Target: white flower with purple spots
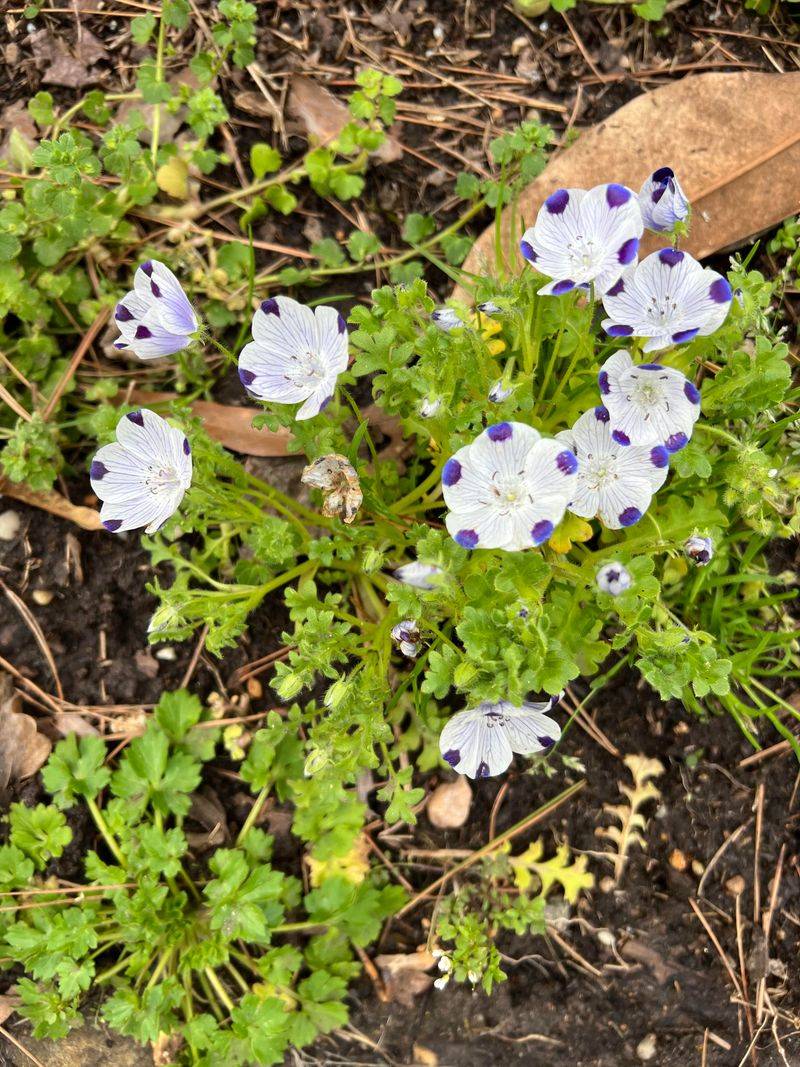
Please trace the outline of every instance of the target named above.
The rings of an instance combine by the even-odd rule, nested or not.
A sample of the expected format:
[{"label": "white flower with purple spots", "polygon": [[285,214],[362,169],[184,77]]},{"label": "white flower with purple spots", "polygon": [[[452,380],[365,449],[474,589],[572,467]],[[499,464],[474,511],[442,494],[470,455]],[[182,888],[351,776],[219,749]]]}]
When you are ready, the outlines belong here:
[{"label": "white flower with purple spots", "polygon": [[420,644],[420,634],[418,626],[414,620],[403,620],[395,625],[391,631],[392,640],[398,645],[402,654],[408,658],[416,658],[419,652]]},{"label": "white flower with purple spots", "polygon": [[560,702],[563,693],[541,703],[525,703],[519,708],[506,701],[481,703],[477,708],[460,712],[453,716],[443,728],[439,741],[442,757],[456,772],[472,778],[484,778],[500,774],[508,768],[515,753],[522,755],[530,755],[544,751],[552,746],[561,737],[561,729],[558,723],[546,714]]},{"label": "white flower with purple spots", "polygon": [[700,413],[701,396],[695,385],[676,369],[653,363],[635,364],[627,350],[618,350],[604,364],[598,377],[603,404],[608,413],[611,436],[620,445],[649,446],[664,445],[669,453],[677,452],[687,444]]},{"label": "white flower with purple spots", "polygon": [[643,184],[639,194],[639,203],[645,227],[653,232],[671,232],[677,223],[686,219],[689,215],[690,205],[673,170],[665,166],[655,171]]},{"label": "white flower with purple spots", "polygon": [[465,323],[454,308],[447,306],[434,310],[431,314],[431,320],[438,328],[444,332],[449,332],[457,328],[463,328]]},{"label": "white flower with purple spots", "polygon": [[248,392],[260,400],[286,404],[303,402],[295,417],[300,421],[316,416],[332,399],[339,374],[346,369],[348,361],[348,338],[345,320],[335,308],[323,305],[312,309],[285,295],[264,300],[253,317],[252,328],[253,340],[244,347],[239,358],[239,377]]},{"label": "white flower with purple spots", "polygon": [[147,534],[155,533],[176,512],[192,480],[192,461],[189,443],[182,431],[171,426],[167,421],[148,409],[140,409],[124,415],[116,426],[116,442],[101,447],[92,460],[90,474],[92,489],[102,502],[101,519],[104,527],[111,532],[120,533],[144,527]]},{"label": "white flower with purple spots", "polygon": [[422,563],[418,561],[414,561],[407,564],[403,564],[394,571],[394,577],[403,583],[424,590],[431,590],[436,588],[444,573],[442,569],[435,565]]},{"label": "white flower with purple spots", "polygon": [[447,529],[459,545],[467,549],[493,548],[517,551],[545,543],[561,520],[573,494],[578,463],[574,453],[560,441],[542,438],[536,430],[519,422],[504,422],[491,426],[447,461],[442,472],[443,495],[449,511],[446,517]]},{"label": "white flower with purple spots", "polygon": [[712,539],[705,536],[693,535],[684,542],[684,551],[687,557],[691,560],[698,566],[705,566],[709,564],[714,556],[714,547]]},{"label": "white flower with purple spots", "polygon": [[620,563],[613,561],[601,567],[596,576],[596,584],[600,591],[616,597],[620,595],[632,586],[633,579],[629,571]]},{"label": "white flower with purple spots", "polygon": [[557,436],[574,452],[578,460],[578,469],[572,496],[568,509],[574,514],[587,519],[598,516],[603,524],[610,529],[618,529],[638,523],[649,506],[653,495],[665,482],[669,468],[669,452],[663,443],[650,446],[624,446],[613,438],[608,411],[603,405],[583,414],[570,430],[560,432]]},{"label": "white flower with purple spots", "polygon": [[577,189],[559,189],[547,198],[538,213],[535,224],[526,231],[520,243],[521,253],[538,271],[552,280],[538,291],[543,295],[560,295],[581,286],[586,287],[592,284],[597,294],[602,294],[618,280],[626,268],[636,262],[643,225],[638,199],[630,189],[620,184],[613,183],[598,186],[588,191]]},{"label": "white flower with purple spots", "polygon": [[698,336],[706,336],[716,331],[726,319],[732,300],[732,289],[727,280],[715,271],[703,267],[689,254],[676,249],[666,248],[654,253],[629,270],[603,295],[603,304],[608,317],[601,324],[611,337],[636,337],[647,338],[642,351],[648,352],[691,341]]},{"label": "white flower with purple spots", "polygon": [[512,395],[513,388],[500,379],[493,384],[489,391],[488,396],[489,401],[496,404],[502,403]]},{"label": "white flower with purple spots", "polygon": [[200,327],[197,317],[177,278],[168,267],[156,260],[148,260],[137,269],[134,278],[134,287],[115,307],[114,318],[122,336],[113,346],[121,350],[131,350],[139,359],[146,360],[172,355],[188,347]]}]

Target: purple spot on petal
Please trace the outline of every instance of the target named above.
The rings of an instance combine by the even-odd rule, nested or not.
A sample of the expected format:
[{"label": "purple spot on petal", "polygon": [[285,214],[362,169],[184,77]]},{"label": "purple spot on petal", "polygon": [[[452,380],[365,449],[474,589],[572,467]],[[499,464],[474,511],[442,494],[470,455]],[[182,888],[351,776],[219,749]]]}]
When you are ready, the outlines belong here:
[{"label": "purple spot on petal", "polygon": [[642,516],[642,512],[638,509],[631,506],[623,510],[618,517],[619,521],[623,527],[631,526],[639,521]]},{"label": "purple spot on petal", "polygon": [[477,778],[489,778],[489,766],[485,761],[481,761],[478,766],[477,771]]},{"label": "purple spot on petal", "polygon": [[114,318],[118,321],[121,322],[127,322],[133,320],[134,316],[124,304],[120,303],[116,306]]},{"label": "purple spot on petal", "polygon": [[261,302],[261,311],[267,314],[273,314],[280,317],[280,310],[277,301],[273,298],[268,298]]},{"label": "purple spot on petal", "polygon": [[687,380],[684,385],[684,392],[687,398],[691,403],[696,405],[700,403],[700,393],[694,384]]},{"label": "purple spot on petal", "polygon": [[612,287],[608,289],[606,295],[614,297],[618,295],[624,291],[624,281],[621,277]]},{"label": "purple spot on petal", "polygon": [[451,749],[443,754],[443,758],[451,767],[455,767],[461,760],[460,751],[456,749]]},{"label": "purple spot on petal", "polygon": [[660,261],[671,268],[680,263],[684,257],[684,253],[680,250],[669,248],[664,248],[657,253]]},{"label": "purple spot on petal", "polygon": [[606,332],[609,336],[618,337],[631,336],[635,330],[632,326],[620,324],[615,324],[606,328]]},{"label": "purple spot on petal", "polygon": [[554,743],[554,739],[544,736],[538,736],[537,739],[538,743],[544,748],[551,747]]},{"label": "purple spot on petal", "polygon": [[674,453],[679,451],[685,447],[688,442],[688,438],[686,434],[681,431],[670,436],[665,442],[665,446],[670,453]]},{"label": "purple spot on petal", "polygon": [[549,196],[545,201],[545,206],[548,212],[553,215],[562,214],[565,210],[569,202],[569,192],[565,189],[559,189]]},{"label": "purple spot on petal", "polygon": [[574,454],[569,450],[565,450],[556,457],[556,465],[563,474],[568,475],[574,474],[578,468],[578,461]]},{"label": "purple spot on petal", "polygon": [[605,423],[609,422],[610,418],[610,414],[607,408],[603,405],[599,405],[595,407],[594,412],[596,420]]},{"label": "purple spot on petal", "polygon": [[506,422],[493,425],[487,428],[486,433],[490,440],[494,442],[502,442],[511,438],[513,434],[513,429],[510,423]]},{"label": "purple spot on petal", "polygon": [[553,523],[548,520],[540,520],[531,528],[531,537],[534,545],[539,545],[547,541],[552,534],[554,529]]},{"label": "purple spot on petal", "polygon": [[126,416],[129,421],[143,428],[144,424],[143,411],[140,409],[136,411],[128,413]]},{"label": "purple spot on petal", "polygon": [[669,462],[669,454],[665,446],[661,445],[657,445],[652,448],[650,454],[651,461],[656,468],[664,468],[668,466]]},{"label": "purple spot on petal", "polygon": [[666,192],[668,187],[666,183],[655,187],[651,194],[651,199],[654,204],[658,204]]},{"label": "purple spot on petal", "polygon": [[331,402],[333,398],[333,393],[324,398],[320,404],[319,408],[319,412],[324,411]]},{"label": "purple spot on petal", "polygon": [[183,444],[183,451],[186,456],[191,455],[191,448],[188,439],[184,437]]},{"label": "purple spot on petal", "polygon": [[622,431],[617,429],[612,431],[612,439],[617,443],[623,446],[630,446],[630,437]]},{"label": "purple spot on petal", "polygon": [[674,343],[678,344],[687,342],[693,339],[699,333],[699,328],[694,328],[678,331],[670,336]]},{"label": "purple spot on petal", "polygon": [[151,291],[154,297],[159,298],[163,295],[158,285],[155,281],[151,279],[150,288],[151,286]]},{"label": "purple spot on petal", "polygon": [[642,369],[652,371],[660,371],[664,369],[663,365],[656,363],[644,363],[639,365],[637,369]]},{"label": "purple spot on petal", "polygon": [[655,170],[651,176],[651,181],[659,183],[665,183],[674,177],[674,171],[668,165]]},{"label": "purple spot on petal", "polygon": [[151,278],[153,271],[153,263],[150,259],[141,264],[140,268],[145,275]]},{"label": "purple spot on petal", "polygon": [[102,524],[106,530],[110,532],[114,532],[118,531],[122,524],[122,519],[111,519],[109,520],[103,520]]},{"label": "purple spot on petal", "polygon": [[522,256],[531,262],[536,262],[537,258],[537,255],[531,244],[527,241],[521,239],[520,244],[520,249]]},{"label": "purple spot on petal", "polygon": [[552,287],[552,295],[562,295],[570,291],[575,288],[575,282],[569,279],[565,279],[558,282]]},{"label": "purple spot on petal", "polygon": [[90,467],[90,478],[94,480],[100,480],[108,473],[108,469],[101,461],[93,460]]},{"label": "purple spot on petal", "polygon": [[638,253],[639,243],[639,238],[633,237],[623,243],[617,254],[617,258],[620,264],[626,265],[631,263],[636,257]]},{"label": "purple spot on petal", "polygon": [[137,327],[134,335],[136,339],[148,339],[152,337],[152,331],[145,325],[142,324]]},{"label": "purple spot on petal", "polygon": [[472,549],[476,547],[479,540],[479,536],[475,530],[467,529],[463,529],[456,534],[454,539],[460,546],[466,549]]},{"label": "purple spot on petal", "polygon": [[254,372],[240,367],[238,372],[241,383],[247,388],[252,385],[256,376]]},{"label": "purple spot on petal", "polygon": [[346,322],[343,316],[339,313],[337,320],[338,331],[340,334],[344,334],[347,328],[346,326]]},{"label": "purple spot on petal", "polygon": [[603,370],[599,372],[598,381],[600,390],[603,395],[608,395],[610,392],[610,385],[608,373]]},{"label": "purple spot on petal", "polygon": [[606,199],[609,207],[614,208],[621,206],[628,202],[631,198],[632,194],[630,190],[621,184],[612,183],[607,186],[606,193]]},{"label": "purple spot on petal", "polygon": [[731,301],[732,297],[732,290],[730,285],[726,279],[720,277],[711,284],[709,291],[709,296],[714,302],[721,303],[726,303]]},{"label": "purple spot on petal", "polygon": [[458,460],[451,458],[446,463],[443,469],[442,476],[442,481],[445,486],[449,487],[455,485],[460,479],[462,475],[462,467]]},{"label": "purple spot on petal", "polygon": [[113,343],[113,347],[119,350],[123,350],[128,348],[129,344],[124,341],[120,340]]}]

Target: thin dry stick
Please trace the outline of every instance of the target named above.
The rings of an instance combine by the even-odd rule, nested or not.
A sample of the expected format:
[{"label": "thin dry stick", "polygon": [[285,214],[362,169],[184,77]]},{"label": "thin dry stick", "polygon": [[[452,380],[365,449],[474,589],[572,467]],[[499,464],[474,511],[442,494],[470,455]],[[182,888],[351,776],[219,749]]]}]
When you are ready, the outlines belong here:
[{"label": "thin dry stick", "polygon": [[[754,1032],[749,993],[746,968],[742,927],[741,902],[741,894],[737,894],[735,898],[735,914],[737,945],[739,968],[742,986],[744,1007],[749,1036],[752,1042]],[[754,1064],[758,1059],[754,1057]]]},{"label": "thin dry stick", "polygon": [[586,781],[582,780],[568,788],[539,809],[512,826],[486,845],[472,853],[470,857],[455,866],[420,892],[395,915],[396,920],[413,910],[439,888],[455,876],[494,851],[507,841],[526,830],[546,816],[550,814],[585,787]]},{"label": "thin dry stick", "polygon": [[14,412],[17,416],[28,422],[32,421],[32,417],[23,406],[19,404],[13,396],[1,383],[0,386],[0,397]]},{"label": "thin dry stick", "polygon": [[57,667],[51,650],[37,621],[23,600],[0,579],[0,586],[3,590],[7,598],[17,610],[33,635],[49,667],[54,680],[59,698],[63,700],[64,695]]},{"label": "thin dry stick", "polygon": [[22,1045],[8,1030],[0,1025],[0,1034],[13,1045],[31,1061],[37,1067],[45,1067],[45,1065]]},{"label": "thin dry stick", "polygon": [[[769,908],[763,917],[762,925],[766,947],[768,950],[772,921],[777,902],[787,844],[783,843],[781,849],[772,885]],[[760,1024],[764,1014],[764,1007],[766,996],[766,975],[759,980],[756,995],[756,1022]]]},{"label": "thin dry stick", "polygon": [[209,625],[207,622],[203,628],[196,643],[191,659],[187,667],[179,687],[181,689],[187,688],[195,672],[209,629]]},{"label": "thin dry stick", "polygon": [[109,316],[111,309],[109,305],[100,310],[94,321],[82,339],[73,357],[56,386],[41,414],[43,421],[49,419],[69,382]]},{"label": "thin dry stick", "polygon": [[694,899],[689,898],[689,903],[695,913],[703,926],[718,954],[732,983],[734,990],[741,999],[742,997],[742,990],[721,945],[709,923]]},{"label": "thin dry stick", "polygon": [[757,924],[759,920],[761,909],[760,859],[765,789],[763,781],[758,787],[755,806],[756,816],[754,858],[753,923]]}]

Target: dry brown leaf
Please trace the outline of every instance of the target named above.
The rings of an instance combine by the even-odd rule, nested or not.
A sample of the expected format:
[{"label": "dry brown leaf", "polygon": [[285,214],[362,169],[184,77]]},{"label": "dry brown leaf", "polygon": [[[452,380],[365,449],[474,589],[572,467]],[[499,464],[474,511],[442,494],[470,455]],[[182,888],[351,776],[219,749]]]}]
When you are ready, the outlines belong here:
[{"label": "dry brown leaf", "polygon": [[6,789],[11,783],[30,777],[38,771],[51,753],[51,742],[43,735],[38,733],[35,719],[21,711],[22,701],[15,693],[10,678],[6,675],[0,675],[0,789]]},{"label": "dry brown leaf", "polygon": [[82,26],[75,39],[74,50],[70,49],[64,40],[52,34],[48,29],[44,29],[30,36],[27,41],[32,50],[35,63],[42,71],[42,83],[77,88],[96,83],[99,79],[99,73],[88,70],[91,66],[107,56],[106,48],[89,30]]},{"label": "dry brown leaf", "polygon": [[[558,187],[588,188],[609,181],[623,182],[637,191],[651,171],[666,164],[674,169],[693,206],[690,234],[681,246],[698,258],[737,246],[800,210],[800,73],[713,72],[685,78],[634,98],[602,123],[582,133],[577,142],[552,160],[543,172],[522,192],[517,210],[517,224],[531,225],[544,198]],[[495,232],[494,223],[479,238],[463,266],[467,272],[493,271]],[[517,251],[519,233],[510,233],[512,215],[507,208],[501,224],[505,258],[512,265],[522,263]],[[648,235],[641,248],[644,254],[663,244],[663,237]],[[454,294],[464,299],[466,295],[460,288]]]},{"label": "dry brown leaf", "polygon": [[250,114],[262,117],[275,118],[275,106],[267,100],[262,93],[250,90],[244,90],[235,94],[234,99],[234,103],[236,107]]},{"label": "dry brown leaf", "polygon": [[434,790],[428,802],[426,810],[430,822],[438,828],[447,829],[457,828],[463,825],[468,817],[472,798],[472,794],[469,784],[464,776],[459,776],[455,781],[443,783]]},{"label": "dry brown leaf", "polygon": [[75,523],[83,529],[93,531],[101,528],[100,513],[91,508],[75,505],[55,491],[34,491],[23,483],[16,483],[0,476],[0,494],[23,502]]},{"label": "dry brown leaf", "polygon": [[61,712],[51,720],[56,730],[65,738],[72,732],[79,737],[94,736],[99,736],[99,732],[96,727],[79,713],[71,712]]},{"label": "dry brown leaf", "polygon": [[14,996],[6,995],[0,996],[0,1025],[3,1025],[6,1021],[17,1009],[20,1003],[20,999]]},{"label": "dry brown leaf", "polygon": [[375,963],[380,970],[388,998],[407,1007],[412,1007],[414,997],[428,991],[433,983],[433,977],[425,973],[435,965],[436,960],[430,952],[424,949],[410,954],[392,954],[380,955],[375,958]]},{"label": "dry brown leaf", "polygon": [[[300,123],[310,140],[325,145],[336,138],[343,127],[351,118],[348,108],[324,87],[312,79],[301,75],[292,75],[287,105],[288,114]],[[372,155],[382,163],[394,162],[402,156],[402,146],[390,134]]]}]

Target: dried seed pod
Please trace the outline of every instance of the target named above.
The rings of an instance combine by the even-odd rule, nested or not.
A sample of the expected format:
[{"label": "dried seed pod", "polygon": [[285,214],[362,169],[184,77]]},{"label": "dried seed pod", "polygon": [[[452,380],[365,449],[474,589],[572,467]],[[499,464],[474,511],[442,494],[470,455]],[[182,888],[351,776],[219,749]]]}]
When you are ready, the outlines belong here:
[{"label": "dried seed pod", "polygon": [[344,456],[333,453],[317,459],[305,468],[301,477],[303,483],[319,489],[323,492],[324,499],[322,514],[327,517],[339,516],[347,524],[352,523],[363,501],[363,497],[358,476],[354,468]]}]

